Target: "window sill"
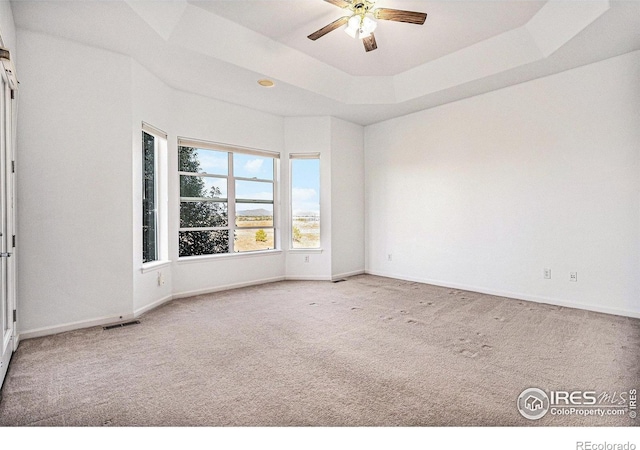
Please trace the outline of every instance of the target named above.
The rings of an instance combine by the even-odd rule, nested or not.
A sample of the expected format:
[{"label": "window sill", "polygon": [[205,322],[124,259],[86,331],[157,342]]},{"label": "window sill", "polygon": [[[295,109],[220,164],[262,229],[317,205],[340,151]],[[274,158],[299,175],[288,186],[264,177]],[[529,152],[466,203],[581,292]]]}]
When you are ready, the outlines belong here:
[{"label": "window sill", "polygon": [[258,256],[271,256],[275,255],[282,254],[282,250],[277,249],[275,250],[268,250],[249,252],[235,253],[211,255],[192,256],[186,257],[180,257],[178,260],[178,264],[186,264],[208,262],[218,260],[241,258],[253,257]]},{"label": "window sill", "polygon": [[320,254],[324,251],[323,250],[322,248],[310,249],[304,249],[300,248],[302,249],[289,249],[287,253],[291,253],[296,254],[296,253],[303,254]]},{"label": "window sill", "polygon": [[152,271],[169,266],[172,262],[169,260],[163,260],[161,261],[155,261],[147,263],[144,263],[141,269],[140,268],[142,274]]}]

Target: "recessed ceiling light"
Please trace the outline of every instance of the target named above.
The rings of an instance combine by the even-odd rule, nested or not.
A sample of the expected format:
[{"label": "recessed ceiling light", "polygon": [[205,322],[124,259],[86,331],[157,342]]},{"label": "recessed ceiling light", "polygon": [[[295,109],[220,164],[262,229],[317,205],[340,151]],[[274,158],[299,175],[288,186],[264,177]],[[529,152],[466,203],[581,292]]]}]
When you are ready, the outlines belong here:
[{"label": "recessed ceiling light", "polygon": [[264,87],[272,87],[276,84],[274,82],[268,79],[262,79],[258,81],[258,84]]}]

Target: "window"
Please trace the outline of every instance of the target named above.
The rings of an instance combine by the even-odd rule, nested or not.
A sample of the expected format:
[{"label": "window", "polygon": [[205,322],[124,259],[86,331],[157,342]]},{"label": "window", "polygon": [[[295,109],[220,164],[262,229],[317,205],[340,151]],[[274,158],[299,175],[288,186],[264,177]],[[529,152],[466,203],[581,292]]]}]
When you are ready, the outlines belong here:
[{"label": "window", "polygon": [[142,127],[142,254],[143,264],[161,260],[168,260],[167,215],[166,203],[167,199],[166,172],[167,134],[160,130],[143,122]]},{"label": "window", "polygon": [[166,145],[166,135],[167,134],[143,122],[142,129],[142,254],[143,264],[168,259],[167,242],[167,212],[164,206],[166,202]]},{"label": "window", "polygon": [[290,154],[291,188],[291,249],[320,249],[320,154]]},{"label": "window", "polygon": [[143,165],[143,197],[142,206],[143,254],[143,263],[154,261],[158,260],[158,248],[157,244],[158,240],[157,229],[158,219],[156,206],[157,202],[156,191],[156,176],[157,172],[155,136],[142,131]]},{"label": "window", "polygon": [[272,250],[276,248],[276,224],[274,217],[276,165],[280,154],[264,151],[239,148],[226,145],[179,139],[180,208],[179,253],[180,257]]}]

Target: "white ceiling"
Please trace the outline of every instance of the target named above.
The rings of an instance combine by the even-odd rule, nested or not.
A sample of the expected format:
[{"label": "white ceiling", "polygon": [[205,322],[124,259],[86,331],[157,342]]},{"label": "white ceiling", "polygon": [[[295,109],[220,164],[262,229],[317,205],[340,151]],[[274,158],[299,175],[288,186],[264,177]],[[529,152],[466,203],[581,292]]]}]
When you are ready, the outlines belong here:
[{"label": "white ceiling", "polygon": [[425,12],[429,15],[424,26],[381,20],[375,33],[379,49],[373,52],[366,53],[361,42],[338,30],[334,31],[314,42],[306,38],[310,33],[347,14],[344,10],[324,1],[276,0],[270,1],[256,0],[231,1],[227,0],[189,0],[189,3],[219,16],[223,17],[306,54],[351,75],[366,76],[396,75],[407,70],[523,25],[544,5],[545,1],[450,1],[378,0],[375,6],[413,11]]},{"label": "white ceiling", "polygon": [[[365,125],[526,81],[640,49],[640,1],[584,0],[537,2],[518,0],[486,1],[424,1],[378,0],[378,6],[428,12],[425,26],[381,21],[376,32],[379,49],[366,54],[359,43],[338,29],[313,43],[305,36],[342,15],[341,9],[319,0],[13,0],[12,4],[16,25],[21,28],[58,36],[131,56],[171,87],[284,116],[331,115]],[[255,81],[266,77],[273,79],[277,86],[270,89],[260,88]]]}]

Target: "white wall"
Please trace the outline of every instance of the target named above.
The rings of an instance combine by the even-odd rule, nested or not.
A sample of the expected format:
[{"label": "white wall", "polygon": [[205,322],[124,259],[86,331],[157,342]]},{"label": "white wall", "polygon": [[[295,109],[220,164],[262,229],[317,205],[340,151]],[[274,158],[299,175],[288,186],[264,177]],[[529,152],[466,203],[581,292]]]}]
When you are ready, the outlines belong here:
[{"label": "white wall", "polygon": [[[284,254],[265,254],[248,257],[229,256],[185,261],[178,261],[178,249],[175,237],[178,233],[179,223],[179,180],[177,176],[177,137],[185,137],[281,152],[283,148],[283,118],[169,88],[146,69],[134,61],[132,65],[133,75],[133,172],[134,244],[133,248],[134,268],[134,310],[138,312],[174,296],[182,296],[213,291],[225,288],[284,278]],[[169,254],[170,266],[142,273],[141,242],[141,156],[140,125],[142,120],[168,133],[169,229]],[[164,286],[158,286],[158,273],[162,273],[165,282]]]},{"label": "white wall", "polygon": [[364,127],[337,119],[331,118],[331,213],[331,220],[332,278],[338,278],[363,272],[365,266],[364,253]]},{"label": "white wall", "polygon": [[20,29],[18,41],[20,91],[18,113],[18,241],[20,253],[18,264],[18,285],[21,331],[28,331],[109,317],[116,317],[131,310],[132,277],[131,184],[131,75],[129,59],[120,55]]},{"label": "white wall", "polygon": [[[367,270],[371,273],[602,311],[640,316],[640,111],[640,52],[636,52],[365,128],[366,180]],[[542,279],[544,267],[552,268],[552,280]],[[569,282],[569,271],[578,271],[578,282]]]},{"label": "white wall", "polygon": [[[141,125],[143,121],[168,133],[171,124],[172,104],[172,90],[147,70],[135,61],[131,61],[132,79],[132,122],[131,126],[132,144],[132,173],[133,243],[132,250],[134,291],[133,296],[133,308],[135,312],[139,312],[158,303],[171,298],[173,289],[171,266],[163,267],[142,273],[142,202],[142,152]],[[158,274],[162,274],[164,285],[158,285]],[[169,173],[167,169],[167,182],[176,177],[168,177]],[[169,208],[168,200],[163,206]],[[174,141],[176,136],[171,136]]]},{"label": "white wall", "polygon": [[[254,283],[284,279],[284,253],[278,252],[254,256],[234,256],[178,262],[177,235],[178,231],[179,183],[177,172],[177,137],[182,136],[282,152],[284,147],[283,118],[168,88],[153,75],[130,58],[69,41],[20,29],[18,34],[21,57],[18,70],[22,84],[19,108],[18,227],[20,253],[18,282],[21,336],[29,337],[131,317],[167,299]],[[168,132],[169,244],[170,265],[145,273],[141,272],[141,124],[142,120]],[[157,286],[158,271],[164,275],[165,285]]]},{"label": "white wall", "polygon": [[[291,153],[320,153],[320,227],[322,251],[298,249],[287,251],[286,268],[286,278],[291,279],[305,279],[328,280],[364,272],[364,127],[335,118],[325,117],[285,117],[285,147],[287,156]],[[283,215],[289,218],[290,210],[289,170],[284,174],[283,207]],[[290,230],[285,226],[284,241],[288,250],[290,239]]]},{"label": "white wall", "polygon": [[[362,201],[366,191],[366,268],[373,273],[618,313],[638,314],[640,254],[639,93],[640,56],[638,52],[366,128],[364,166],[362,127],[327,117],[283,118],[168,88],[142,66],[121,55],[24,30],[18,30],[18,72],[21,82],[18,143],[18,213],[20,332],[31,335],[130,316],[165,299],[283,278],[328,279],[363,270]],[[285,251],[255,256],[236,256],[190,261],[177,261],[178,191],[176,138],[182,136],[282,152],[280,238]],[[167,284],[157,286],[157,271],[140,272],[140,121],[146,121],[169,133],[169,266],[161,269]],[[322,253],[288,251],[289,180],[287,155],[291,152],[321,152]],[[542,280],[542,268],[551,267],[553,279]],[[578,283],[568,282],[568,271],[578,271]]]},{"label": "white wall", "polygon": [[[286,153],[283,168],[283,216],[288,219],[291,213],[289,166],[288,155],[292,153],[320,153],[320,235],[322,251],[296,249],[290,250],[290,231],[288,226],[284,227],[283,244],[287,250],[286,265],[286,278],[291,279],[306,279],[331,280],[332,246],[332,228],[331,224],[332,210],[331,186],[333,181],[332,172],[332,118],[326,117],[289,117],[285,118],[284,132]],[[305,263],[305,257],[310,261]]]},{"label": "white wall", "polygon": [[[272,151],[283,152],[284,146],[283,126],[284,120],[280,117],[196,95],[174,91],[172,97],[172,123],[170,128],[169,161],[169,174],[177,173],[177,156],[176,137],[180,136]],[[184,261],[177,261],[178,250],[176,238],[170,238],[170,255],[173,262],[173,286],[175,295],[181,296],[225,288],[267,281],[284,279],[284,253],[273,253],[254,256],[240,256],[236,255],[208,259],[202,262]],[[179,205],[179,187],[176,175],[170,188],[170,205]],[[170,214],[170,236],[177,236],[179,218],[176,210],[175,214]]]},{"label": "white wall", "polygon": [[[19,126],[20,170],[18,174],[20,249],[23,254],[19,264],[20,332],[28,337],[131,317],[169,299],[289,277],[330,280],[332,273],[331,232],[332,146],[340,147],[340,166],[334,170],[350,172],[344,186],[349,192],[341,206],[362,211],[361,185],[362,127],[327,118],[286,119],[274,115],[171,89],[141,65],[127,57],[42,34],[19,29],[20,49],[24,59],[18,68],[23,82]],[[279,238],[285,251],[254,255],[238,255],[178,260],[177,236],[179,224],[179,181],[177,175],[177,137],[186,137],[282,152],[281,172],[277,174],[280,190]],[[169,265],[146,272],[141,271],[141,149],[140,128],[143,121],[168,132],[168,157]],[[295,252],[288,256],[289,179],[287,151],[321,152],[322,252],[310,254],[310,262],[301,264],[305,256]],[[360,216],[335,238],[345,242],[363,222]],[[344,268],[357,265],[362,242],[353,255],[345,253]],[[158,286],[158,272],[162,274],[166,284]]]},{"label": "white wall", "polygon": [[[20,29],[18,35],[21,58],[18,69],[22,83],[19,110],[19,245],[22,256],[19,263],[20,332],[24,338],[130,318],[172,298],[288,278],[330,280],[332,276],[363,271],[363,127],[328,117],[284,118],[173,89],[131,58],[70,41]],[[278,175],[280,216],[276,218],[280,233],[277,237],[283,250],[255,255],[230,255],[179,260],[176,238],[179,225],[179,180],[177,174],[177,137],[185,137],[282,152],[281,169]],[[141,125],[144,121],[168,133],[168,264],[149,271],[141,271]],[[321,152],[321,229],[322,251],[289,252],[289,152]],[[335,207],[342,216],[334,219],[339,232],[332,236],[332,188],[339,197]],[[332,246],[344,246],[332,258]],[[162,274],[166,284],[158,286],[158,274]],[[338,158],[332,163],[332,152]]]}]

